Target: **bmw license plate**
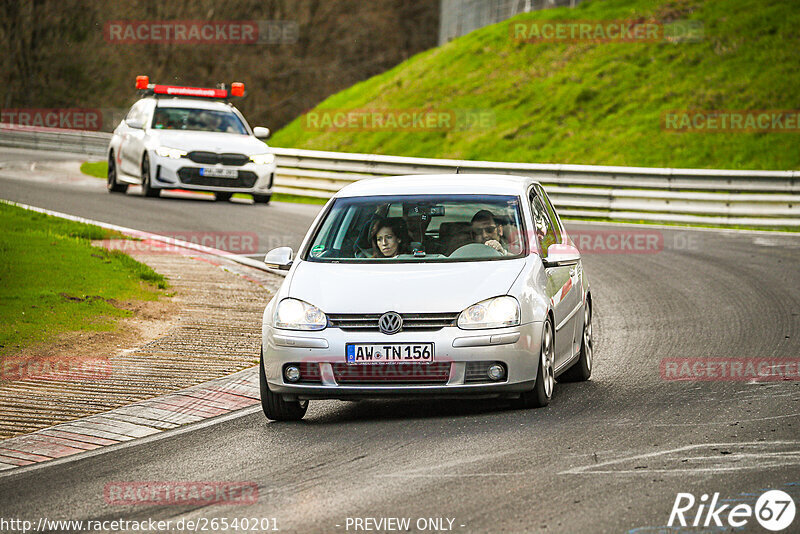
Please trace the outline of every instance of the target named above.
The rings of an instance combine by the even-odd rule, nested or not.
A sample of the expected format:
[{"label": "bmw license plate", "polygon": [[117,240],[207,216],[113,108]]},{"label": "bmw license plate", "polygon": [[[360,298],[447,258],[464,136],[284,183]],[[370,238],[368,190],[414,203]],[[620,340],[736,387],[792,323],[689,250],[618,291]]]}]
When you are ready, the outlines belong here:
[{"label": "bmw license plate", "polygon": [[216,168],[200,168],[200,175],[206,177],[229,178],[238,178],[238,172],[236,169]]},{"label": "bmw license plate", "polygon": [[434,359],[434,343],[369,343],[367,344],[346,344],[346,357],[349,364],[415,363],[432,363]]}]

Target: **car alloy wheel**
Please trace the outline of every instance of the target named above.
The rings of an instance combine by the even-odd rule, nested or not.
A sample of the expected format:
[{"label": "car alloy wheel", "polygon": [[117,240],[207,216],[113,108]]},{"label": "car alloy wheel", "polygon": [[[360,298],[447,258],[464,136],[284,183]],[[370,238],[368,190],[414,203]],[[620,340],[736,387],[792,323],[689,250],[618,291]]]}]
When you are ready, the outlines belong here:
[{"label": "car alloy wheel", "polygon": [[592,326],[591,306],[587,304],[585,307],[585,318],[583,336],[583,353],[589,373],[591,373],[593,361],[593,349]]},{"label": "car alloy wheel", "polygon": [[116,179],[117,174],[115,162],[113,153],[110,153],[108,161],[107,182],[107,188],[109,192],[116,193],[123,193],[127,191],[128,185],[118,183]]},{"label": "car alloy wheel", "polygon": [[151,182],[151,174],[149,160],[147,154],[145,154],[142,161],[141,175],[142,179],[142,191],[144,196],[149,197],[158,197],[160,194],[160,190],[152,187]]},{"label": "car alloy wheel", "polygon": [[512,400],[513,407],[524,408],[535,408],[547,406],[551,399],[553,392],[555,383],[554,372],[554,355],[553,332],[551,321],[549,319],[545,321],[542,334],[540,350],[538,357],[537,374],[533,389],[522,393],[519,398]]},{"label": "car alloy wheel", "polygon": [[552,396],[555,384],[554,367],[554,351],[552,329],[548,320],[543,335],[541,354],[541,360],[544,395],[549,400]]},{"label": "car alloy wheel", "polygon": [[593,343],[592,320],[592,313],[591,302],[587,299],[584,309],[584,323],[579,356],[576,362],[564,373],[559,377],[559,381],[567,382],[584,381],[588,380],[591,375],[593,363]]}]

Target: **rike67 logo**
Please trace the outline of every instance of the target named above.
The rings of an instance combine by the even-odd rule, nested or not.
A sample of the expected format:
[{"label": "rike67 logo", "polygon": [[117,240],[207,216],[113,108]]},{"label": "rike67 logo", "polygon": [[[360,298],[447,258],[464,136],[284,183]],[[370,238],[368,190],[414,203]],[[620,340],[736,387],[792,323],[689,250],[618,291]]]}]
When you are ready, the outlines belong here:
[{"label": "rike67 logo", "polygon": [[781,531],[789,527],[793,522],[796,512],[795,503],[790,495],[780,490],[769,490],[762,494],[757,500],[754,507],[744,503],[733,506],[729,504],[720,504],[719,493],[714,493],[710,501],[708,494],[703,494],[698,501],[691,493],[678,493],[674,502],[667,526],[696,527],[724,527],[741,528],[746,526],[755,516],[756,521],[765,529],[772,531]]}]

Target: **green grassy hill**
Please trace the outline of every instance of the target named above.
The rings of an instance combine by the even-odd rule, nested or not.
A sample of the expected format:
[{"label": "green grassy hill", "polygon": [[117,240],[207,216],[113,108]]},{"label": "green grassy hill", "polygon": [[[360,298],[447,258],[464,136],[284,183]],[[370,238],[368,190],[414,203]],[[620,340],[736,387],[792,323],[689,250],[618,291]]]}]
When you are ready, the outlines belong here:
[{"label": "green grassy hill", "polygon": [[[662,129],[662,114],[669,110],[800,110],[800,12],[796,0],[609,0],[585,2],[575,9],[556,9],[527,14],[482,29],[416,56],[393,69],[325,99],[315,110],[389,110],[430,109],[458,115],[469,109],[491,119],[489,125],[433,131],[310,130],[303,115],[275,134],[270,142],[273,146],[414,156],[526,162],[740,169],[800,169],[800,133],[678,132]],[[508,25],[533,20],[652,20],[668,24],[687,19],[703,26],[703,37],[697,40],[616,43],[574,42],[524,42],[512,39]]]}]

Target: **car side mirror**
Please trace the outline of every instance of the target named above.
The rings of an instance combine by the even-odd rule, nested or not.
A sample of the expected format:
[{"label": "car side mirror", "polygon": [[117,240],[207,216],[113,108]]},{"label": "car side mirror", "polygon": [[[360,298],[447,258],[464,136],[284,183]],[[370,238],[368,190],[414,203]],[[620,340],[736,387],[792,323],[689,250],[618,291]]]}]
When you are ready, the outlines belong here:
[{"label": "car side mirror", "polygon": [[269,267],[276,268],[280,270],[289,270],[293,261],[293,251],[291,247],[281,247],[270,250],[265,256],[264,263]]},{"label": "car side mirror", "polygon": [[574,246],[567,244],[553,244],[548,247],[546,256],[543,260],[544,267],[549,267],[568,266],[577,264],[581,258],[579,250]]},{"label": "car side mirror", "polygon": [[271,134],[271,132],[269,128],[263,127],[255,127],[253,130],[254,135],[256,138],[263,139],[269,138]]},{"label": "car side mirror", "polygon": [[142,120],[140,119],[134,118],[130,118],[132,119],[126,119],[126,124],[131,128],[138,129],[142,129],[144,128],[144,124]]}]

